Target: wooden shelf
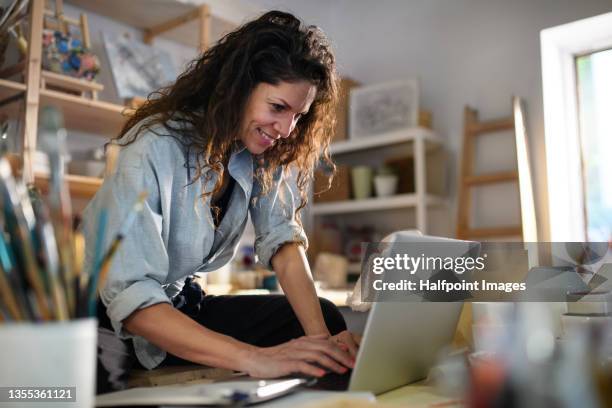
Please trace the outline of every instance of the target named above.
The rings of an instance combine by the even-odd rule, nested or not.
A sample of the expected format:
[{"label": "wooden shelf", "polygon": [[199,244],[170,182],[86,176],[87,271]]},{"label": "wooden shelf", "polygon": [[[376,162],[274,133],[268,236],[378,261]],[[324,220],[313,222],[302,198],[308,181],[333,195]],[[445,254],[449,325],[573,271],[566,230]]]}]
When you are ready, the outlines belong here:
[{"label": "wooden shelf", "polygon": [[[94,195],[102,184],[103,180],[102,178],[82,176],[78,175],[68,174],[65,176],[68,183],[71,194],[81,197],[89,198]],[[23,164],[22,156],[8,153],[6,156],[10,163],[13,173],[18,176],[21,176],[21,171]],[[43,193],[47,193],[49,184],[49,174],[37,172],[35,175],[35,186],[40,189]]]},{"label": "wooden shelf", "polygon": [[26,84],[16,82],[4,79],[0,79],[0,101],[6,100],[19,94],[24,94],[22,98],[16,100],[10,103],[0,106],[0,113],[4,114],[11,118],[16,117],[21,106],[23,106],[23,102],[25,97]]},{"label": "wooden shelf", "polygon": [[0,99],[4,99],[25,91],[26,89],[26,85],[22,83],[4,79],[0,79]]},{"label": "wooden shelf", "polygon": [[41,106],[50,105],[56,106],[63,111],[66,128],[86,132],[107,136],[113,136],[117,135],[125,121],[130,111],[125,106],[97,100],[93,100],[52,90],[44,89],[40,89],[40,102]]},{"label": "wooden shelf", "polygon": [[56,86],[64,89],[77,90],[82,92],[103,91],[104,87],[103,85],[94,81],[89,81],[85,79],[72,77],[68,75],[59,74],[54,72],[42,69],[41,74],[42,82],[46,83],[46,87],[51,87]]},{"label": "wooden shelf", "polygon": [[[314,204],[313,203],[312,210],[313,215],[323,215],[349,213],[357,212],[374,211],[402,208],[413,207],[418,204],[418,199],[416,194],[401,194],[382,198],[373,198],[358,200],[354,200]],[[444,199],[433,195],[427,195],[425,200],[427,205],[440,205],[444,203]]]},{"label": "wooden shelf", "polygon": [[330,151],[332,155],[344,154],[368,149],[377,148],[413,141],[418,138],[423,138],[427,149],[430,150],[437,147],[442,143],[442,139],[432,131],[427,128],[416,127],[411,129],[363,138],[355,139],[351,139],[344,141],[332,143],[330,146]]},{"label": "wooden shelf", "polygon": [[[69,186],[70,193],[72,196],[76,196],[84,198],[89,198],[93,197],[102,184],[103,180],[102,178],[91,177],[69,174],[65,176]],[[49,183],[49,175],[38,173],[35,176],[35,186],[39,188],[44,193],[48,193]]]},{"label": "wooden shelf", "polygon": [[[102,135],[106,137],[117,135],[131,110],[124,106],[98,100],[94,100],[49,89],[40,89],[40,106],[52,105],[61,109],[63,113],[66,127],[70,129]],[[0,78],[0,100],[8,98],[26,90],[26,84]],[[17,112],[19,104],[14,103],[0,107],[0,111],[10,116],[14,116]]]}]

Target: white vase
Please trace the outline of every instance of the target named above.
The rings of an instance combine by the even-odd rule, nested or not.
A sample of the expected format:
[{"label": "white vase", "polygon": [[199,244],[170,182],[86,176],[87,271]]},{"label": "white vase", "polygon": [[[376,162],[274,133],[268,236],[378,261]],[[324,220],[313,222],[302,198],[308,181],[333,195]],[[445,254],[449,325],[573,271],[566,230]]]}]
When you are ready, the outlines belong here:
[{"label": "white vase", "polygon": [[397,190],[398,179],[398,175],[389,174],[384,175],[376,175],[374,178],[374,185],[377,197],[385,197],[390,196],[395,194]]}]

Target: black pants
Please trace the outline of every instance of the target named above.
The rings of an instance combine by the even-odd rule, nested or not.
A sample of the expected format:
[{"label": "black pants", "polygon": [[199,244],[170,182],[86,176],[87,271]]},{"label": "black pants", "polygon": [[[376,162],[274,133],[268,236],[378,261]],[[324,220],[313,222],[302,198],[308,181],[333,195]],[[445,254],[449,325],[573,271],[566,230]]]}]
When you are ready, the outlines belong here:
[{"label": "black pants", "polygon": [[[214,331],[227,335],[244,342],[261,347],[274,346],[304,335],[303,330],[285,295],[254,295],[220,296],[206,295],[201,299],[197,313],[193,313],[193,307],[187,314],[202,325]],[[136,359],[131,341],[122,341],[115,336],[103,305],[99,302],[98,309],[99,329],[98,352],[98,393],[102,393],[125,388],[128,373],[131,368],[143,368]],[[319,298],[326,324],[331,334],[336,334],[346,329],[346,324],[341,314],[335,305],[326,299]],[[195,364],[168,353],[166,358],[160,366]]]}]

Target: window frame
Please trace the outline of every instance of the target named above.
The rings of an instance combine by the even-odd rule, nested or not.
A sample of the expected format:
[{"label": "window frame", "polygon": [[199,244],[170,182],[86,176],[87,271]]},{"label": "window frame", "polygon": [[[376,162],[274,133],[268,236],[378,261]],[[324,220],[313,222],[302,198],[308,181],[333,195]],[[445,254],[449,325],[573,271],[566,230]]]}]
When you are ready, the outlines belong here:
[{"label": "window frame", "polygon": [[612,12],[601,15],[542,30],[540,34],[541,48],[545,138],[547,167],[550,237],[551,242],[587,241],[582,155],[579,127],[579,119],[576,64],[576,57],[612,47]]}]

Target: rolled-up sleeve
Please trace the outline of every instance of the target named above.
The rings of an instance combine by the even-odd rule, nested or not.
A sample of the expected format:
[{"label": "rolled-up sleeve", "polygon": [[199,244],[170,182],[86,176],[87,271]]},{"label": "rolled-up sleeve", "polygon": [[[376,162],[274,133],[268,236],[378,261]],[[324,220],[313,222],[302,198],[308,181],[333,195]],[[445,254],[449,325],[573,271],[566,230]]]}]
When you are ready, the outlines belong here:
[{"label": "rolled-up sleeve", "polygon": [[[136,310],[162,302],[171,303],[162,285],[166,283],[169,266],[169,260],[166,246],[162,235],[163,219],[160,202],[160,190],[158,176],[154,163],[140,156],[129,158],[123,157],[116,172],[106,178],[102,188],[85,210],[83,219],[86,242],[86,252],[85,269],[92,269],[94,264],[97,225],[101,212],[107,211],[107,225],[103,248],[109,248],[112,240],[118,232],[141,192],[146,191],[148,195],[143,208],[124,237],[113,259],[105,283],[100,292],[101,299],[107,308],[107,313],[116,332],[122,338],[133,337],[123,329],[122,321]],[[120,164],[130,160],[134,163],[127,165]]]},{"label": "rolled-up sleeve", "polygon": [[255,231],[255,251],[259,261],[264,267],[272,269],[271,260],[282,245],[291,242],[300,243],[306,250],[308,246],[308,239],[301,225],[295,217],[295,211],[299,204],[300,197],[295,182],[295,178],[292,174],[286,175],[280,168],[273,177],[273,184],[267,194],[262,195],[262,187],[255,177],[250,208],[250,213]]}]

